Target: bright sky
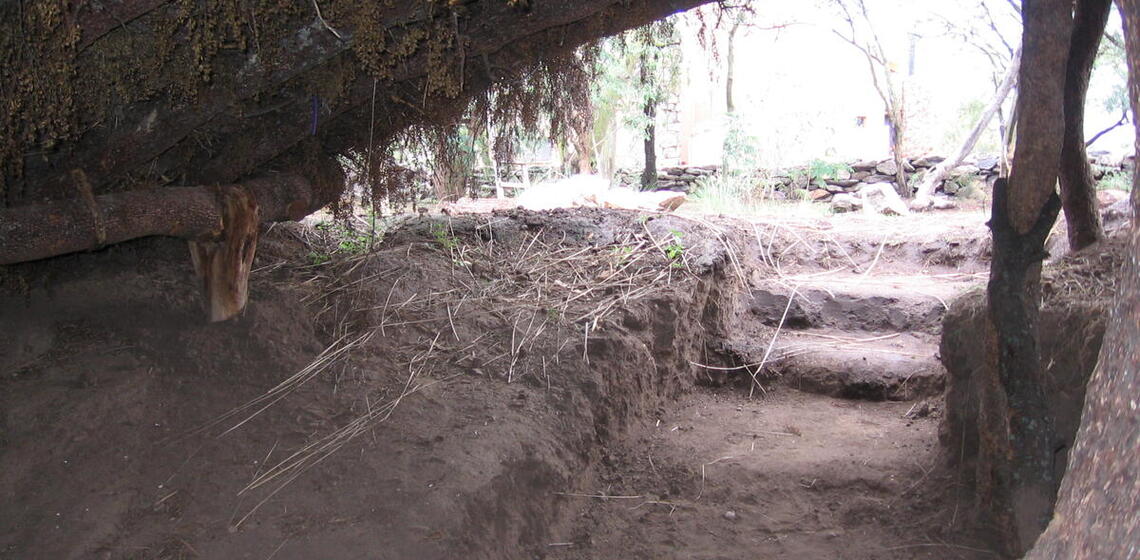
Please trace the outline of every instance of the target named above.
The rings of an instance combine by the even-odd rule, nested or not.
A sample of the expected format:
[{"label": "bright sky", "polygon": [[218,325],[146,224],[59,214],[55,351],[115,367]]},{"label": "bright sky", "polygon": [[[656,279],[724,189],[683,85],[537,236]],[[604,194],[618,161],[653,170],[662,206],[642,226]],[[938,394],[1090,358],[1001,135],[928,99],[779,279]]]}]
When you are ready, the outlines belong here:
[{"label": "bright sky", "polygon": [[[762,165],[776,167],[819,158],[843,159],[887,157],[887,132],[882,122],[883,106],[873,86],[864,55],[835,35],[833,29],[846,29],[845,21],[827,14],[838,14],[829,0],[800,1],[756,0],[754,25],[738,39],[735,95],[739,112],[746,116],[750,132],[759,139]],[[911,153],[946,153],[957,147],[956,137],[973,123],[962,111],[968,103],[987,105],[995,90],[993,66],[977,47],[946,31],[946,20],[962,29],[971,29],[1004,51],[999,34],[990,29],[979,0],[866,0],[873,26],[897,71],[894,76],[905,78],[912,137]],[[718,163],[723,129],[724,95],[724,45],[717,60],[693,41],[687,41],[685,56],[688,79],[680,105],[681,117],[693,139],[688,150],[688,164]],[[1100,75],[1094,76],[1086,118],[1089,136],[1116,121],[1119,115],[1108,115],[1099,102],[1113,84]],[[1004,40],[1015,47],[1020,41],[1020,22],[1006,0],[985,0],[985,4]],[[1110,149],[1120,153],[1131,153],[1131,127],[1122,127],[1116,135],[1099,140],[1093,149]],[[914,75],[907,76],[912,41],[914,46]],[[1120,27],[1116,13],[1109,29]],[[995,146],[996,132],[986,141]],[[864,117],[864,125],[857,126],[858,117]],[[764,29],[786,23],[782,29]]]}]

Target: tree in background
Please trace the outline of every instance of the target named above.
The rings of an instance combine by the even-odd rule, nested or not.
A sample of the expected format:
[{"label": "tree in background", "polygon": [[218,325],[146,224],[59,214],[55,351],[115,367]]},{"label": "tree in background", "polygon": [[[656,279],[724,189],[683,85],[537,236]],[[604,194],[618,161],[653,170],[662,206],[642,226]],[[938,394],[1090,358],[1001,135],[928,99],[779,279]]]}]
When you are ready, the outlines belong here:
[{"label": "tree in background", "polygon": [[1098,100],[1106,111],[1115,114],[1120,114],[1120,118],[1114,123],[1101,130],[1085,142],[1086,148],[1090,147],[1098,140],[1106,134],[1119,127],[1132,122],[1132,114],[1127,91],[1128,70],[1127,66],[1124,40],[1118,31],[1110,31],[1106,30],[1093,69],[1093,80],[1100,78],[1113,83],[1107,95]]},{"label": "tree in background", "polygon": [[619,128],[624,126],[641,131],[645,165],[641,177],[642,189],[651,189],[656,185],[657,115],[659,106],[676,94],[681,58],[679,33],[674,19],[666,19],[606,40],[599,48],[591,99],[594,110],[593,131],[595,151],[599,153],[599,166],[606,172],[612,172]]},{"label": "tree in background", "polygon": [[1076,251],[1103,239],[1104,232],[1100,219],[1093,176],[1086,149],[1084,118],[1086,100],[1091,74],[1112,5],[1111,0],[1075,0],[1073,14],[1074,24],[1067,65],[1064,99],[1065,133],[1061,156],[1059,180],[1063,208],[1068,226],[1068,239],[1071,250]]},{"label": "tree in background", "polygon": [[1011,27],[1009,19],[1019,20],[1021,12],[1020,1],[1011,0],[1006,4],[1010,9],[995,15],[986,2],[977,2],[975,10],[969,11],[966,18],[937,16],[937,23],[945,35],[956,37],[979,52],[990,61],[995,92],[991,99],[978,114],[971,129],[952,155],[927,173],[917,188],[911,207],[920,210],[927,209],[933,205],[932,196],[935,190],[949,175],[974,149],[993,119],[997,117],[1001,150],[1001,176],[1008,176],[1008,151],[1013,139],[1012,130],[1013,118],[1016,113],[1016,101],[1007,121],[1004,114],[1004,105],[1007,98],[1012,97],[1016,100],[1017,80],[1020,68],[1021,49],[1017,40],[1006,37],[1006,29]]},{"label": "tree in background", "polygon": [[839,9],[844,28],[832,30],[836,35],[860,51],[865,56],[875,89],[884,105],[886,120],[890,130],[890,143],[895,169],[896,185],[900,195],[909,198],[912,194],[906,178],[905,142],[906,134],[905,80],[897,74],[897,67],[887,56],[874,26],[864,0],[832,0],[832,4]]}]

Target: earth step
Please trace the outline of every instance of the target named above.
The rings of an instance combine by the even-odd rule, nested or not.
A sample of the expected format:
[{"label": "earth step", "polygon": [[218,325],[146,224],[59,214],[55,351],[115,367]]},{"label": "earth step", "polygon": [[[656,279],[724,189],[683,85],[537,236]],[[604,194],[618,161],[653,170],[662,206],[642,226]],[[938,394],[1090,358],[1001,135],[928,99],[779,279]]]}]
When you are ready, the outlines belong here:
[{"label": "earth step", "polygon": [[[876,333],[852,331],[820,330],[784,331],[777,338],[765,369],[779,378],[781,384],[807,392],[848,399],[883,400],[914,400],[941,394],[944,388],[946,371],[937,357],[938,343],[936,336],[917,333]],[[760,363],[770,340],[752,340],[735,344],[734,352],[749,363]]]},{"label": "earth step", "polygon": [[[888,331],[892,332],[915,331],[931,334],[940,333],[942,317],[950,301],[982,280],[971,275],[913,276],[864,276],[849,274],[833,274],[814,277],[786,277],[785,281],[756,288],[742,296],[744,306],[763,323],[770,326],[779,326],[782,316],[784,329],[817,329],[821,328],[856,331]],[[790,306],[788,302],[794,286],[798,286]]]}]

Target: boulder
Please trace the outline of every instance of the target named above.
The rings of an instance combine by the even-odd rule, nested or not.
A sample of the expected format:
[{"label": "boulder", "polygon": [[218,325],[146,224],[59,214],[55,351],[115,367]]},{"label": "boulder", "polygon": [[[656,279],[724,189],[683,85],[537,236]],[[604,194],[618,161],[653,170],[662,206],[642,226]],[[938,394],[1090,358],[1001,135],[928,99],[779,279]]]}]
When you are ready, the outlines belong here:
[{"label": "boulder", "polygon": [[1121,167],[1123,158],[1119,155],[1115,155],[1106,150],[1097,150],[1088,153],[1090,163],[1101,166],[1117,168]]},{"label": "boulder", "polygon": [[858,171],[852,174],[851,179],[857,181],[864,181],[873,174],[869,171]]},{"label": "boulder", "polygon": [[1000,163],[1000,159],[996,156],[986,156],[979,158],[976,165],[979,169],[987,171],[992,171],[996,169]]},{"label": "boulder", "polygon": [[956,167],[950,171],[950,176],[955,177],[966,175],[976,175],[980,172],[980,168],[977,166],[969,164],[965,164]]},{"label": "boulder", "polygon": [[833,195],[830,205],[832,212],[839,213],[853,212],[863,207],[863,201],[858,195],[847,193],[841,193]]},{"label": "boulder", "polygon": [[931,199],[931,208],[935,210],[949,210],[957,208],[958,204],[953,200],[945,196],[934,195]]},{"label": "boulder", "polygon": [[940,156],[926,156],[913,161],[912,164],[915,168],[928,168],[933,167],[945,160],[945,158]]},{"label": "boulder", "polygon": [[866,184],[858,191],[863,203],[863,211],[869,214],[900,215],[909,215],[908,207],[890,185],[883,183]]},{"label": "boulder", "polygon": [[813,200],[819,201],[824,200],[831,196],[832,193],[824,189],[815,189],[808,192],[810,193],[807,195]]},{"label": "boulder", "polygon": [[867,183],[892,183],[895,181],[895,177],[893,176],[878,174],[873,174],[862,180],[862,182]]},{"label": "boulder", "polygon": [[858,161],[851,165],[852,169],[856,172],[870,172],[874,171],[879,164],[879,162],[875,161]]},{"label": "boulder", "polygon": [[1112,189],[1096,190],[1096,196],[1099,208],[1104,208],[1109,207],[1123,200],[1127,200],[1131,194],[1126,191]]},{"label": "boulder", "polygon": [[898,167],[893,160],[884,160],[875,167],[875,171],[880,174],[885,175],[894,176],[898,171]]},{"label": "boulder", "polygon": [[854,179],[834,179],[826,181],[829,186],[829,191],[831,186],[838,187],[846,189],[857,185],[861,181]]}]

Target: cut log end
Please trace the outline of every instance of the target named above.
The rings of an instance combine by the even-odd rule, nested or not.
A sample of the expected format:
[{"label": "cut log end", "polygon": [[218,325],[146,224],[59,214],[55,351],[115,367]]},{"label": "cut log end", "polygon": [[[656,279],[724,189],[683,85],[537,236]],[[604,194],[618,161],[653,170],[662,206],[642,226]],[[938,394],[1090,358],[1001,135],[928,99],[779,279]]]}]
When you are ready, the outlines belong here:
[{"label": "cut log end", "polygon": [[257,245],[259,217],[257,199],[241,186],[219,187],[218,194],[223,210],[223,232],[220,240],[201,240],[188,242],[195,271],[201,282],[208,316],[211,322],[225,321],[238,315],[245,307],[248,297],[248,282]]}]

